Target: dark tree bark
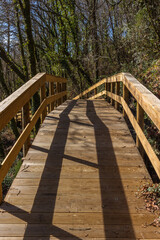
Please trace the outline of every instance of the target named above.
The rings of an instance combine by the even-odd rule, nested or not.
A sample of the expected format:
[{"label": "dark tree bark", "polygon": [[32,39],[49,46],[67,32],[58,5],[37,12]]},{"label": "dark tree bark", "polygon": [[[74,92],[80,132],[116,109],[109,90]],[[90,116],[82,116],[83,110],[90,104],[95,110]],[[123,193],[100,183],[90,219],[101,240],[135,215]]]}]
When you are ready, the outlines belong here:
[{"label": "dark tree bark", "polygon": [[[0,83],[4,92],[6,96],[9,96],[11,92],[10,91],[5,81],[3,72],[1,58],[0,60]],[[10,123],[13,132],[16,138],[16,140],[19,136],[19,132],[17,126],[17,125],[14,118],[11,120],[11,125]]]},{"label": "dark tree bark", "polygon": [[[25,24],[25,31],[27,38],[27,44],[29,56],[30,70],[32,78],[33,77],[35,76],[37,72],[36,61],[36,56],[35,45],[32,32],[31,18],[30,15],[30,0],[23,0],[23,2],[20,0],[18,0],[20,5],[20,6],[23,16]],[[33,96],[32,111],[34,114],[38,108],[40,104],[40,98],[38,93],[37,93]],[[35,129],[36,127],[36,132],[38,131],[40,124],[40,119],[39,119],[36,124]]]},{"label": "dark tree bark", "polygon": [[17,1],[15,1],[15,6],[14,4],[15,8],[16,22],[18,32],[19,44],[22,58],[24,73],[24,74],[26,77],[26,82],[29,78],[28,71],[27,63],[24,51],[24,47],[23,46],[24,44],[21,30],[20,25],[19,14],[19,10],[17,5]]},{"label": "dark tree bark", "polygon": [[160,13],[159,8],[160,10],[159,3],[160,5],[159,0],[144,0],[144,2],[146,6],[148,14],[150,18],[151,23],[158,37],[159,41],[160,44]]},{"label": "dark tree bark", "polygon": [[97,4],[97,0],[92,0],[91,3],[92,3],[91,6],[91,10],[92,26],[93,42],[93,50],[94,54],[95,68],[95,76],[97,82],[99,78],[99,45],[98,43],[99,41],[97,33],[97,19],[96,14]]},{"label": "dark tree bark", "polygon": [[17,65],[11,56],[6,52],[4,48],[0,45],[0,56],[9,66],[25,83],[26,77],[23,73],[23,69],[18,65]]}]

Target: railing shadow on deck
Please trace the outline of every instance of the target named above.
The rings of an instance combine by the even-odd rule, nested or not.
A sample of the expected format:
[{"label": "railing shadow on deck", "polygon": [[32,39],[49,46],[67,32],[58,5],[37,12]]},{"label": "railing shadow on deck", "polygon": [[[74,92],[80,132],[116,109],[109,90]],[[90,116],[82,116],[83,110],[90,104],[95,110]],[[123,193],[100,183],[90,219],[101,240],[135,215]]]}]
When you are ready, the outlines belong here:
[{"label": "railing shadow on deck", "polygon": [[[95,134],[97,155],[98,160],[98,164],[93,164],[82,159],[78,159],[64,154],[66,142],[70,124],[69,114],[72,110],[75,105],[76,105],[76,101],[72,101],[60,115],[59,121],[56,130],[54,137],[49,150],[48,150],[34,146],[32,147],[42,152],[48,151],[48,155],[37,192],[34,201],[33,206],[29,214],[23,210],[13,206],[12,207],[11,215],[12,214],[16,216],[16,212],[22,213],[21,218],[28,223],[27,224],[23,240],[28,240],[31,235],[37,237],[37,233],[39,232],[44,234],[46,240],[53,236],[59,239],[63,239],[66,237],[73,240],[79,240],[82,239],[56,226],[52,225],[52,221],[54,214],[55,205],[59,182],[62,163],[64,157],[82,164],[97,168],[99,168],[99,175],[101,191],[101,195],[103,212],[103,216],[105,236],[106,239],[112,237],[111,235],[113,231],[117,236],[121,235],[121,238],[129,238],[136,239],[134,233],[127,203],[125,196],[120,174],[116,162],[116,158],[114,152],[110,135],[107,127],[97,115],[92,101],[87,101],[87,105],[86,114],[88,118],[93,125],[94,130]],[[128,227],[127,235],[122,236],[124,227],[121,222],[119,224],[115,223],[116,215],[119,219],[119,212],[115,212],[119,207],[119,202],[117,200],[119,196],[114,196],[108,197],[111,193],[109,183],[106,177],[108,173],[108,169],[104,163],[104,156],[109,154],[109,155],[114,167],[114,171],[116,172],[117,176],[117,185],[122,196],[121,206],[124,210],[126,214],[126,220]],[[35,212],[37,212],[37,209],[41,210],[44,206],[43,198],[42,197],[44,189],[44,182],[48,175],[48,179],[52,176],[47,174],[49,174],[48,169],[55,160],[58,164],[58,167],[52,177],[55,181],[54,182],[54,186],[48,184],[47,206],[50,211],[47,217],[47,222],[45,226],[40,224],[34,224],[32,217]],[[46,217],[42,210],[41,216],[40,223],[43,223],[43,220],[46,221]],[[111,207],[113,210],[113,218],[109,220],[108,209],[110,213]],[[57,153],[56,145],[61,145],[60,151]],[[59,134],[63,128],[63,132],[60,139]],[[116,201],[111,201],[112,197]],[[17,218],[21,217],[18,213]],[[4,204],[0,207],[3,208]],[[126,231],[123,232],[126,234]]]},{"label": "railing shadow on deck", "polygon": [[[97,155],[99,170],[99,175],[102,205],[103,211],[103,216],[105,236],[106,239],[112,237],[112,232],[116,233],[116,237],[125,238],[129,238],[136,239],[132,225],[132,221],[131,220],[128,206],[124,191],[122,182],[119,170],[117,164],[112,142],[109,131],[107,127],[96,113],[93,101],[87,100],[87,107],[86,114],[88,118],[93,125],[95,134],[96,147]],[[117,192],[112,191],[112,181],[114,178],[107,177],[107,175],[111,176],[111,175],[115,176],[116,173],[116,186]],[[120,219],[120,208],[125,211],[125,220],[126,224],[124,226],[123,220]],[[112,166],[112,170],[114,172],[110,172],[111,168],[107,167]],[[128,232],[123,230],[128,228]],[[107,163],[107,159],[110,162]],[[112,214],[110,213],[112,208]],[[106,160],[104,160],[106,155]],[[109,160],[108,159],[109,155]],[[109,180],[111,181],[106,181]],[[119,219],[119,224],[118,222]]]},{"label": "railing shadow on deck", "polygon": [[[11,211],[11,214],[20,218],[20,214],[22,214],[21,217],[27,224],[23,240],[28,239],[32,236],[33,237],[37,237],[38,232],[40,235],[39,237],[45,236],[45,239],[50,239],[50,236],[53,236],[63,240],[64,236],[76,240],[81,239],[77,237],[56,226],[52,225],[52,221],[54,214],[55,205],[60,176],[61,169],[65,146],[66,144],[67,138],[70,122],[68,115],[76,103],[76,101],[72,101],[60,115],[59,121],[54,136],[50,149],[48,151],[48,155],[38,188],[31,211],[29,213],[21,209],[6,202],[1,205],[1,208],[7,211],[10,207]],[[44,205],[43,199],[44,201],[45,192],[43,195],[44,187],[44,182],[48,175],[48,179],[54,179],[54,186],[48,182],[48,193],[46,197],[47,202],[46,202],[48,210],[47,219],[43,211]],[[55,160],[58,164],[58,168],[52,174],[52,178],[48,170],[52,164]],[[38,208],[40,213],[42,212],[40,217],[39,224],[34,224],[33,220],[33,216],[37,211]],[[56,147],[58,143],[61,147],[58,153]],[[59,139],[59,133],[63,128],[63,134]],[[39,151],[46,152],[46,149],[40,148],[39,147]],[[46,222],[45,227],[43,222]],[[37,146],[33,146],[34,149]]]},{"label": "railing shadow on deck", "polygon": [[[42,194],[44,184],[43,181],[47,178],[48,170],[50,163],[56,161],[58,164],[58,169],[57,167],[55,174],[54,172],[52,173],[54,180],[55,178],[54,186],[50,185],[48,185],[49,189],[48,188],[48,193],[49,193],[47,197],[48,199],[47,203],[50,210],[50,213],[48,217],[48,223],[45,230],[45,234],[48,232],[48,236],[44,235],[46,236],[49,240],[51,235],[60,239],[63,239],[64,236],[72,238],[76,240],[80,239],[79,238],[74,236],[71,234],[61,229],[56,226],[52,225],[52,221],[54,214],[55,205],[58,188],[60,177],[60,175],[64,153],[70,122],[70,120],[68,116],[72,109],[75,105],[77,101],[72,101],[60,115],[59,121],[54,136],[50,149],[52,149],[48,151],[48,156],[46,162],[38,189],[34,202],[30,215],[31,214],[35,212],[37,208],[37,203],[39,207],[39,209],[43,209],[43,205],[44,205],[43,201],[40,202],[40,201]],[[33,226],[32,224],[28,224],[25,232],[24,239],[24,240],[31,236],[30,235],[30,234],[32,230]],[[63,128],[63,136],[62,134],[60,139],[59,137],[59,133]],[[56,147],[58,145],[62,146],[61,147],[57,155],[57,148]],[[37,228],[37,231],[41,231],[41,227],[40,225],[38,230]]]}]

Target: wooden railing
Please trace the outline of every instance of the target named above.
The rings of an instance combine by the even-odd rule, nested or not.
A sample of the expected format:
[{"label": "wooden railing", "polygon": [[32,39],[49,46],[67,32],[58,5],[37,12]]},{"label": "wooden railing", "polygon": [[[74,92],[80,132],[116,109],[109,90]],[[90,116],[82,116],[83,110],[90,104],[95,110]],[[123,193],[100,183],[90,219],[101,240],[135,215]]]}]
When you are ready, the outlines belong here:
[{"label": "wooden railing", "polygon": [[[136,135],[136,144],[140,152],[143,156],[143,151],[144,149],[153,166],[159,178],[160,178],[160,162],[158,158],[147,139],[144,133],[144,112],[146,113],[160,131],[160,100],[136,79],[132,75],[128,73],[121,73],[111,77],[103,79],[74,98],[74,99],[78,99],[86,96],[89,99],[95,99],[105,94],[107,98],[111,98],[111,103],[118,111],[119,107],[119,104],[121,104],[123,108],[123,116],[126,118],[127,115],[135,131]],[[136,111],[136,119],[131,111],[129,107],[129,92],[134,97],[137,102]],[[101,91],[97,93],[97,88],[103,84],[105,84],[105,90]],[[120,94],[120,82],[123,86],[122,94]],[[88,95],[92,93],[91,97]]]},{"label": "wooden railing", "polygon": [[[23,131],[6,157],[3,161],[0,166],[0,203],[2,200],[2,182],[9,170],[16,158],[23,146],[23,150],[24,156],[26,153],[30,145],[30,134],[36,123],[39,118],[41,118],[41,123],[42,123],[47,113],[46,108],[49,105],[50,112],[55,108],[53,107],[59,105],[66,100],[67,96],[66,88],[66,84],[67,80],[63,78],[57,77],[44,73],[39,73],[16,91],[0,103],[0,132],[17,113],[22,108],[23,122]],[[30,100],[37,91],[40,91],[40,102],[41,102],[39,107],[30,120]],[[49,85],[49,96],[46,96],[46,81]]]}]

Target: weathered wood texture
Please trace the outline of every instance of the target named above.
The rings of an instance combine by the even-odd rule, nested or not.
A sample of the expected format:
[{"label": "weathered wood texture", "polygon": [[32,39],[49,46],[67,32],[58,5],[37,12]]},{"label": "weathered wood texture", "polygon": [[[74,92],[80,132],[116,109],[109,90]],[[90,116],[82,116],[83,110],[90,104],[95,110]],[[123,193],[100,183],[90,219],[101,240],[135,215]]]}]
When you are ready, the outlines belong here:
[{"label": "weathered wood texture", "polygon": [[[137,122],[142,130],[143,132],[144,130],[144,111],[140,105],[141,104],[137,103],[137,111],[136,116]],[[144,156],[144,150],[140,140],[139,139],[137,135],[136,138],[136,145],[138,148],[142,156]]]},{"label": "weathered wood texture", "polygon": [[[30,105],[28,101],[23,107],[22,112],[22,130],[24,130],[27,125],[30,121]],[[23,146],[23,156],[27,156],[26,155],[30,146],[30,136],[29,136]]]},{"label": "weathered wood texture", "polygon": [[[41,103],[45,100],[46,96],[46,89],[45,84],[41,87],[40,92],[40,97]],[[47,114],[47,111],[46,106],[41,115],[41,122],[42,124]]]},{"label": "weathered wood texture", "polygon": [[139,124],[137,122],[130,109],[124,99],[122,97],[122,104],[125,111],[135,131],[137,135],[137,136],[141,142],[143,147],[146,152],[146,153],[150,160],[159,178],[160,178],[160,162],[153,149],[152,148],[145,135]]},{"label": "weathered wood texture", "polygon": [[160,131],[160,100],[153,94],[144,86],[136,79],[130,74],[128,73],[123,73],[123,82],[140,105],[147,114],[151,119]]},{"label": "weathered wood texture", "polygon": [[[49,82],[49,96],[55,95],[54,94],[54,83],[53,82]],[[50,105],[50,110],[52,111],[54,109],[54,105],[53,101]],[[65,91],[65,90],[64,89],[64,91]]]},{"label": "weathered wood texture", "polygon": [[106,82],[106,79],[102,79],[102,80],[92,86],[78,95],[73,99],[76,100],[80,98],[85,95],[99,86],[100,86]]},{"label": "weathered wood texture", "polygon": [[[120,92],[120,82],[116,82],[115,85],[115,94],[119,96]],[[118,111],[119,109],[119,104],[116,100],[115,102],[115,107]]]},{"label": "weathered wood texture", "polygon": [[[137,101],[146,113],[151,119],[160,131],[160,122],[159,118],[160,114],[160,100],[143,85],[135,78],[129,73],[120,73],[111,77],[105,78],[100,81],[94,85],[78,95],[74,98],[75,100],[80,98],[84,95],[93,90],[99,86],[106,83],[112,83],[123,82],[126,91],[124,91],[124,93],[126,96],[127,99],[127,90],[129,90],[129,91]],[[105,90],[107,91],[107,87]]]},{"label": "weathered wood texture", "polygon": [[49,82],[66,83],[67,80],[63,78],[57,77],[44,73],[39,73],[21,87],[13,93],[8,97],[1,102],[0,103],[0,130],[2,130],[5,126],[16,114],[31,98],[41,87],[44,95],[44,88],[42,87],[45,83],[45,82]]},{"label": "weathered wood texture", "polygon": [[[106,94],[106,99],[108,102],[110,97],[111,99],[110,101],[112,106],[114,106],[118,110],[120,104],[122,105],[123,111],[123,117],[127,120],[129,119],[136,133],[136,144],[142,156],[144,156],[144,150],[149,158],[159,178],[160,178],[160,162],[156,154],[145,136],[143,132],[144,128],[144,111],[148,115],[160,131],[160,100],[136,79],[132,75],[128,73],[120,73],[111,77],[105,78],[80,94],[73,99],[78,99],[86,94],[89,96],[89,92],[98,88],[96,87],[104,84],[105,90],[95,94],[95,95],[88,98],[91,99],[95,99],[101,96]],[[129,98],[131,94],[137,101],[137,113],[136,120],[129,107]],[[120,94],[120,82],[124,83],[123,84],[123,97],[119,96]]]},{"label": "weathered wood texture", "polygon": [[52,96],[50,96],[43,100],[43,101],[31,119],[30,123],[28,124],[27,125],[15,143],[10,151],[1,164],[0,173],[0,183],[1,183],[15,160],[23,145],[26,141],[30,134],[38,119],[43,112],[47,105],[54,101],[55,101],[66,95],[66,92],[60,92],[62,93],[58,93]]},{"label": "weathered wood texture", "polygon": [[78,240],[83,239],[89,240],[120,239],[160,239],[160,235],[159,230],[151,226],[145,228],[144,226],[153,222],[155,215],[146,211],[143,200],[136,197],[138,189],[144,182],[151,180],[122,115],[104,100],[80,100],[76,101],[67,101],[49,114],[45,120],[25,158],[22,166],[7,195],[0,209],[0,240],[43,239],[43,240],[50,239]]},{"label": "weathered wood texture", "polygon": [[[66,93],[67,95],[66,88],[66,79],[49,75],[45,73],[38,74],[29,81],[8,97],[0,103],[0,130],[10,121],[19,110],[23,107],[23,119],[22,130],[23,130],[21,134],[5,158],[2,162],[0,166],[0,189],[3,180],[16,158],[23,145],[23,153],[25,157],[30,143],[30,134],[40,116],[41,116],[41,124],[45,118],[47,113],[46,109],[47,105],[51,106],[55,101],[59,101],[60,105],[64,99],[65,101]],[[29,106],[29,102],[32,96],[40,89],[40,95],[41,103],[39,107],[35,113],[30,119]],[[50,91],[50,96],[46,98],[46,82],[52,83],[56,82],[59,86],[58,93],[52,95],[53,91],[53,85],[51,86],[52,88]],[[65,84],[64,92],[61,88],[61,84]],[[0,202],[2,199],[1,192],[0,194]]]}]

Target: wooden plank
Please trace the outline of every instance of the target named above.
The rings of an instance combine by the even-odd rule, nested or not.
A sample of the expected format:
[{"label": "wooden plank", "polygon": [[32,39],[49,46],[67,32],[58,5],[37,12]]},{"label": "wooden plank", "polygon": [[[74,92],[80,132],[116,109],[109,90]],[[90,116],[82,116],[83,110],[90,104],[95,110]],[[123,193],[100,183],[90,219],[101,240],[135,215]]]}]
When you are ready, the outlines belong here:
[{"label": "wooden plank", "polygon": [[[120,82],[116,82],[115,85],[115,94],[119,96],[120,92]],[[119,110],[119,104],[116,100],[115,105],[115,109]]]},{"label": "wooden plank", "polygon": [[[41,87],[40,92],[40,99],[41,103],[45,100],[46,96],[46,91],[45,84]],[[41,122],[42,124],[47,114],[47,110],[45,107],[43,111],[42,110],[41,118]]]},{"label": "wooden plank", "polygon": [[160,108],[160,100],[144,86],[136,79],[130,74],[128,73],[122,73],[123,75],[123,82],[137,101],[141,106],[147,114],[157,127],[160,130]]},{"label": "wooden plank", "polygon": [[[106,240],[106,238],[85,238],[85,240]],[[10,240],[24,240],[24,238],[22,237],[10,237]],[[37,240],[37,237],[25,237],[26,240]],[[65,239],[68,240],[77,240],[76,236],[75,238],[71,237],[72,238],[68,237],[63,238],[65,237],[62,238],[65,240]],[[51,240],[59,240],[59,238],[51,236],[49,238]],[[151,238],[153,239],[143,238],[144,239],[140,238],[137,240],[157,240],[155,239]],[[8,237],[0,237],[0,240],[8,240]],[[41,240],[48,240],[48,238],[49,237],[44,237],[46,236],[42,237],[41,236]],[[110,240],[117,240],[117,238],[110,238]],[[127,238],[123,238],[123,240],[128,240]],[[136,239],[130,238],[130,240],[134,240]]]},{"label": "wooden plank", "polygon": [[[61,186],[61,190],[62,192],[73,191],[79,188],[83,190],[84,191],[88,191],[89,193],[89,189],[96,191],[98,191],[99,188],[100,190],[100,184],[99,179],[93,179],[83,178],[81,179],[74,179],[74,181],[71,179],[61,179],[60,182]],[[105,189],[110,190],[110,192],[118,191],[130,191],[135,192],[138,190],[139,186],[141,186],[146,183],[146,179],[142,179],[138,180],[135,182],[132,181],[132,179],[124,179],[123,178],[121,182],[119,182],[115,179],[111,180],[113,181],[107,180],[101,183],[101,189],[105,191]],[[40,178],[35,179],[33,183],[33,179],[15,178],[11,188],[18,188],[19,189],[26,186],[27,187],[34,187],[38,186],[40,182]],[[44,188],[49,185],[52,185],[55,190],[56,188],[56,179],[44,179],[44,180],[41,184],[42,188]],[[11,193],[9,192],[8,196]],[[6,200],[7,202],[7,197]]]},{"label": "wooden plank", "polygon": [[[128,215],[126,214],[109,214],[105,213],[105,216],[101,213],[70,213],[55,213],[53,217],[51,222],[50,217],[50,213],[33,213],[31,216],[27,213],[16,213],[16,216],[13,215],[6,212],[1,212],[0,215],[0,224],[10,224],[14,222],[14,224],[21,224],[26,222],[30,224],[51,224],[49,223],[56,224],[63,224],[67,225],[71,224],[78,225],[103,225],[104,221],[104,217],[106,220],[105,224],[108,225],[124,225],[128,224]],[[131,220],[134,225],[140,225],[145,224],[143,223],[149,224],[154,221],[154,215],[150,213],[146,213],[148,214],[132,214],[131,216]]]},{"label": "wooden plank", "polygon": [[[97,238],[105,238],[106,240],[106,235],[108,239],[112,238],[129,239],[131,238],[136,239],[134,238],[140,239],[143,235],[143,239],[147,238],[154,239],[159,239],[159,232],[156,228],[152,226],[147,226],[149,227],[145,228],[142,226],[134,226],[134,229],[131,224],[123,225],[95,225],[91,226],[87,225],[83,226],[84,225],[76,225],[72,224],[72,225],[57,224],[56,226],[49,224],[29,224],[29,231],[27,231],[27,236],[30,237],[38,237],[40,238],[46,236],[51,235],[55,236],[59,238],[63,238],[68,237],[68,235],[74,240],[81,239],[85,239],[85,237],[92,238],[90,239]],[[26,224],[0,224],[0,236],[9,237],[17,237],[24,236],[25,234],[26,228]]]},{"label": "wooden plank", "polygon": [[109,103],[110,99],[107,95],[107,92],[110,92],[110,86],[111,88],[110,83],[106,82],[105,85],[106,95],[106,99]]},{"label": "wooden plank", "polygon": [[116,83],[114,82],[119,82],[123,81],[123,77],[122,73],[117,73],[119,74],[116,74],[110,77],[106,78],[106,82],[109,83],[114,83],[112,82]]},{"label": "wooden plank", "polygon": [[[89,178],[98,179],[96,178],[105,179],[112,179],[112,177],[119,179],[119,173],[122,174],[122,179],[127,179],[131,178],[134,179],[149,178],[148,174],[143,168],[139,167],[119,167],[119,169],[105,166],[101,171],[101,176],[99,176],[99,172],[97,168],[96,167],[95,169],[94,164],[90,164],[91,166],[79,165],[77,162],[77,166],[63,166],[63,170],[61,173],[61,178],[64,179],[69,179]],[[37,166],[39,167],[32,166],[26,171],[19,172],[18,177],[29,178],[33,178],[31,179],[38,178],[43,172],[43,167]],[[54,165],[54,168],[50,167],[46,170],[44,176],[43,174],[44,179],[54,179],[58,178],[60,169],[62,168],[60,166],[56,167]],[[54,169],[54,174],[53,172]]]},{"label": "wooden plank", "polygon": [[46,74],[46,81],[49,82],[63,83],[66,83],[67,81],[67,79],[62,77],[50,75],[51,74]]},{"label": "wooden plank", "polygon": [[139,139],[140,139],[141,143],[149,158],[159,178],[160,178],[160,162],[158,158],[153,150],[141,128],[134,117],[126,102],[125,102],[123,98],[122,99],[122,105],[132,125]]},{"label": "wooden plank", "polygon": [[[66,91],[66,83],[62,83],[62,91]],[[62,103],[66,101],[66,95],[62,97]]]},{"label": "wooden plank", "polygon": [[[85,240],[106,240],[106,238],[85,238]],[[22,237],[10,237],[10,240],[24,240],[24,238]],[[63,237],[64,240],[66,239],[67,240],[77,240],[76,236],[75,238],[73,237],[69,238],[71,237],[65,237],[65,238]],[[26,240],[37,240],[37,237],[25,237]],[[59,240],[59,238],[51,236],[49,238],[51,240]],[[8,240],[8,237],[0,237],[0,240]],[[41,240],[48,240],[48,238],[49,237],[44,237],[46,236],[42,237],[41,236]],[[117,238],[110,238],[110,240],[117,240]],[[153,239],[142,239],[145,240],[156,240],[152,238]],[[129,239],[123,238],[123,240],[127,240]],[[130,240],[134,240],[136,239],[130,238]],[[143,240],[139,238],[138,240]]]},{"label": "wooden plank", "polygon": [[[113,81],[111,84],[111,93],[114,94],[115,94],[115,83]],[[111,98],[111,105],[114,106],[115,106],[115,100],[114,102],[113,98]]]},{"label": "wooden plank", "polygon": [[[22,109],[22,130],[24,130],[27,125],[30,121],[30,106],[29,102],[25,104]],[[26,156],[27,153],[30,146],[30,134],[23,146],[23,157]]]},{"label": "wooden plank", "polygon": [[121,104],[121,96],[119,96],[115,94],[108,91],[107,90],[106,95],[113,99],[117,102]]},{"label": "wooden plank", "polygon": [[99,86],[105,83],[106,81],[105,77],[104,79],[103,79],[97,83],[95,84],[91,87],[81,93],[72,99],[75,100],[76,100],[80,98],[85,95]]},{"label": "wooden plank", "polygon": [[40,115],[43,111],[46,106],[47,101],[45,100],[44,100],[33,116],[29,124],[27,125],[22,133],[10,151],[4,160],[1,165],[0,172],[0,182],[2,182],[8,171],[11,166],[15,160],[22,147],[24,143],[28,137],[31,131],[35,125]]},{"label": "wooden plank", "polygon": [[[30,149],[26,156],[19,172],[1,206],[0,211],[0,240],[13,239],[13,240],[28,239],[34,240],[37,239],[76,239],[96,240],[109,239],[132,239],[151,238],[160,239],[156,229],[150,226],[144,229],[143,224],[150,224],[156,215],[146,212],[144,204],[142,199],[136,196],[138,189],[142,184],[151,180],[124,120],[121,114],[104,100],[79,100],[77,101],[67,101],[47,116]],[[63,92],[46,98],[46,104],[49,104],[67,93]]]},{"label": "wooden plank", "polygon": [[66,91],[58,93],[57,93],[53,95],[46,98],[47,104],[47,105],[50,104],[55,101],[61,98],[66,95]]},{"label": "wooden plank", "polygon": [[30,123],[27,124],[24,130],[12,148],[4,160],[1,165],[0,172],[0,182],[2,182],[8,171],[11,166],[15,160],[17,156],[23,145],[27,139],[30,134],[31,131],[35,125],[40,115],[44,110],[48,104],[50,104],[55,98],[55,100],[58,99],[62,97],[67,93],[65,92],[61,92],[63,93],[56,94],[53,96],[49,97],[44,100],[43,101],[38,109],[31,119]]},{"label": "wooden plank", "polygon": [[64,97],[64,101],[68,100],[67,99],[67,84],[65,82],[64,87],[64,91],[66,91],[66,95]]},{"label": "wooden plank", "polygon": [[[129,104],[129,91],[125,84],[123,82],[123,98],[126,103]],[[123,109],[123,116],[125,119],[126,121],[127,119],[127,115],[124,108]]]},{"label": "wooden plank", "polygon": [[[128,73],[121,73],[116,75],[115,75],[112,77],[107,78],[102,80],[98,83],[94,85],[77,96],[73,99],[78,99],[82,96],[89,92],[98,86],[106,82],[110,83],[123,81],[124,87],[124,89],[126,85],[126,90],[128,89],[138,102],[151,119],[160,131],[160,123],[159,119],[160,111],[160,100],[155,96],[144,86],[136,79],[130,74]],[[128,93],[127,92],[127,91],[123,91],[127,98]]]},{"label": "wooden plank", "polygon": [[[106,238],[85,238],[85,240],[106,240]],[[10,240],[24,240],[24,238],[22,237],[10,237]],[[25,237],[26,240],[37,240],[37,237]],[[75,238],[71,237],[72,238],[66,237],[65,238],[63,237],[64,240],[66,239],[67,240],[77,240],[76,236]],[[59,240],[59,238],[51,236],[49,238],[51,240]],[[0,237],[0,240],[8,240],[8,237]],[[41,236],[41,240],[48,240],[48,238],[49,237],[44,237],[46,236],[42,237]],[[110,238],[110,240],[117,240],[117,238]],[[128,240],[125,238],[123,238],[123,240]],[[148,239],[149,240],[156,240],[154,239]],[[129,239],[132,240],[136,240],[134,239]],[[147,239],[143,239],[143,240],[145,240]],[[142,240],[142,239],[138,239],[141,240]]]},{"label": "wooden plank", "polygon": [[[79,194],[71,196],[69,194],[61,196],[60,195],[55,199],[53,196],[49,198],[49,193],[46,195],[40,195],[38,199],[34,203],[35,195],[12,195],[8,196],[7,201],[2,204],[0,211],[5,212],[10,212],[10,213],[26,211],[27,212],[31,212],[34,205],[34,213],[52,213],[50,214],[57,213],[66,213],[70,212],[75,213],[94,213],[119,214],[146,214],[146,209],[143,201],[139,199],[135,201],[135,197],[132,193],[132,198],[127,199],[127,205],[126,202],[126,198],[124,198],[124,194],[118,194],[118,197],[115,192],[109,192],[109,196],[103,199],[103,204],[101,198],[96,197],[91,195],[85,197],[85,195]],[[56,205],[53,211],[53,203],[56,199]]]},{"label": "wooden plank", "polygon": [[0,185],[0,203],[1,203],[3,199],[2,186],[2,182]]},{"label": "wooden plank", "polygon": [[44,72],[40,74],[38,74],[26,83],[12,94],[1,102],[0,105],[0,130],[4,129],[3,128],[16,114],[30,99],[45,82],[46,77]]},{"label": "wooden plank", "polygon": [[[59,92],[59,84],[60,83],[56,82],[56,94],[60,93]],[[56,107],[58,107],[58,99],[56,102]]]},{"label": "wooden plank", "polygon": [[[140,105],[139,104],[138,102],[137,104],[137,110],[136,108],[137,116],[137,122],[141,128],[144,133],[144,111]],[[138,148],[142,156],[143,158],[144,156],[144,150],[142,145],[137,135],[136,137],[136,145]]]},{"label": "wooden plank", "polygon": [[[53,82],[49,82],[49,96],[55,95],[54,94],[54,83]],[[54,108],[54,104],[53,101],[50,105],[51,112]]]},{"label": "wooden plank", "polygon": [[95,95],[89,98],[89,100],[92,100],[102,96],[106,94],[106,91],[104,89],[103,91],[98,93]]},{"label": "wooden plank", "polygon": [[[62,178],[60,182],[61,186],[61,187],[57,196],[58,198],[58,195],[62,196],[67,194],[69,192],[73,197],[76,195],[84,194],[86,198],[91,196],[90,195],[96,196],[95,197],[95,201],[101,195],[100,191],[104,191],[104,195],[106,198],[107,194],[111,194],[116,195],[116,192],[119,191],[119,193],[117,193],[117,197],[123,195],[123,191],[126,191],[126,197],[130,197],[130,195],[134,195],[132,192],[137,193],[140,186],[145,183],[144,179],[138,179],[137,177],[137,184],[131,184],[131,178],[123,178],[121,182],[118,184],[116,180],[118,178],[114,178],[113,184],[108,178],[102,178],[105,179],[103,183],[98,182],[98,177],[97,179],[93,178],[74,178],[75,183],[74,184],[72,178]],[[22,198],[26,195],[34,195],[36,192],[38,188],[38,184],[33,185],[29,184],[31,182],[31,178],[27,179],[22,178],[21,181],[17,181],[13,184],[8,193],[8,196],[10,196],[10,198],[17,196],[17,193]],[[47,195],[47,193],[53,194],[56,193],[57,188],[56,185],[57,180],[53,178],[44,178],[44,182],[42,183],[41,190],[39,193],[41,193],[41,195]],[[35,183],[40,183],[40,179],[35,178]],[[15,184],[19,182],[20,183],[24,182],[24,186],[22,185],[17,185]],[[50,184],[55,184],[51,186],[47,186],[47,182]],[[27,183],[28,181],[28,185],[26,185]],[[7,201],[7,197],[5,200]],[[69,185],[66,184],[69,183]],[[33,179],[32,182],[33,184]]]}]

